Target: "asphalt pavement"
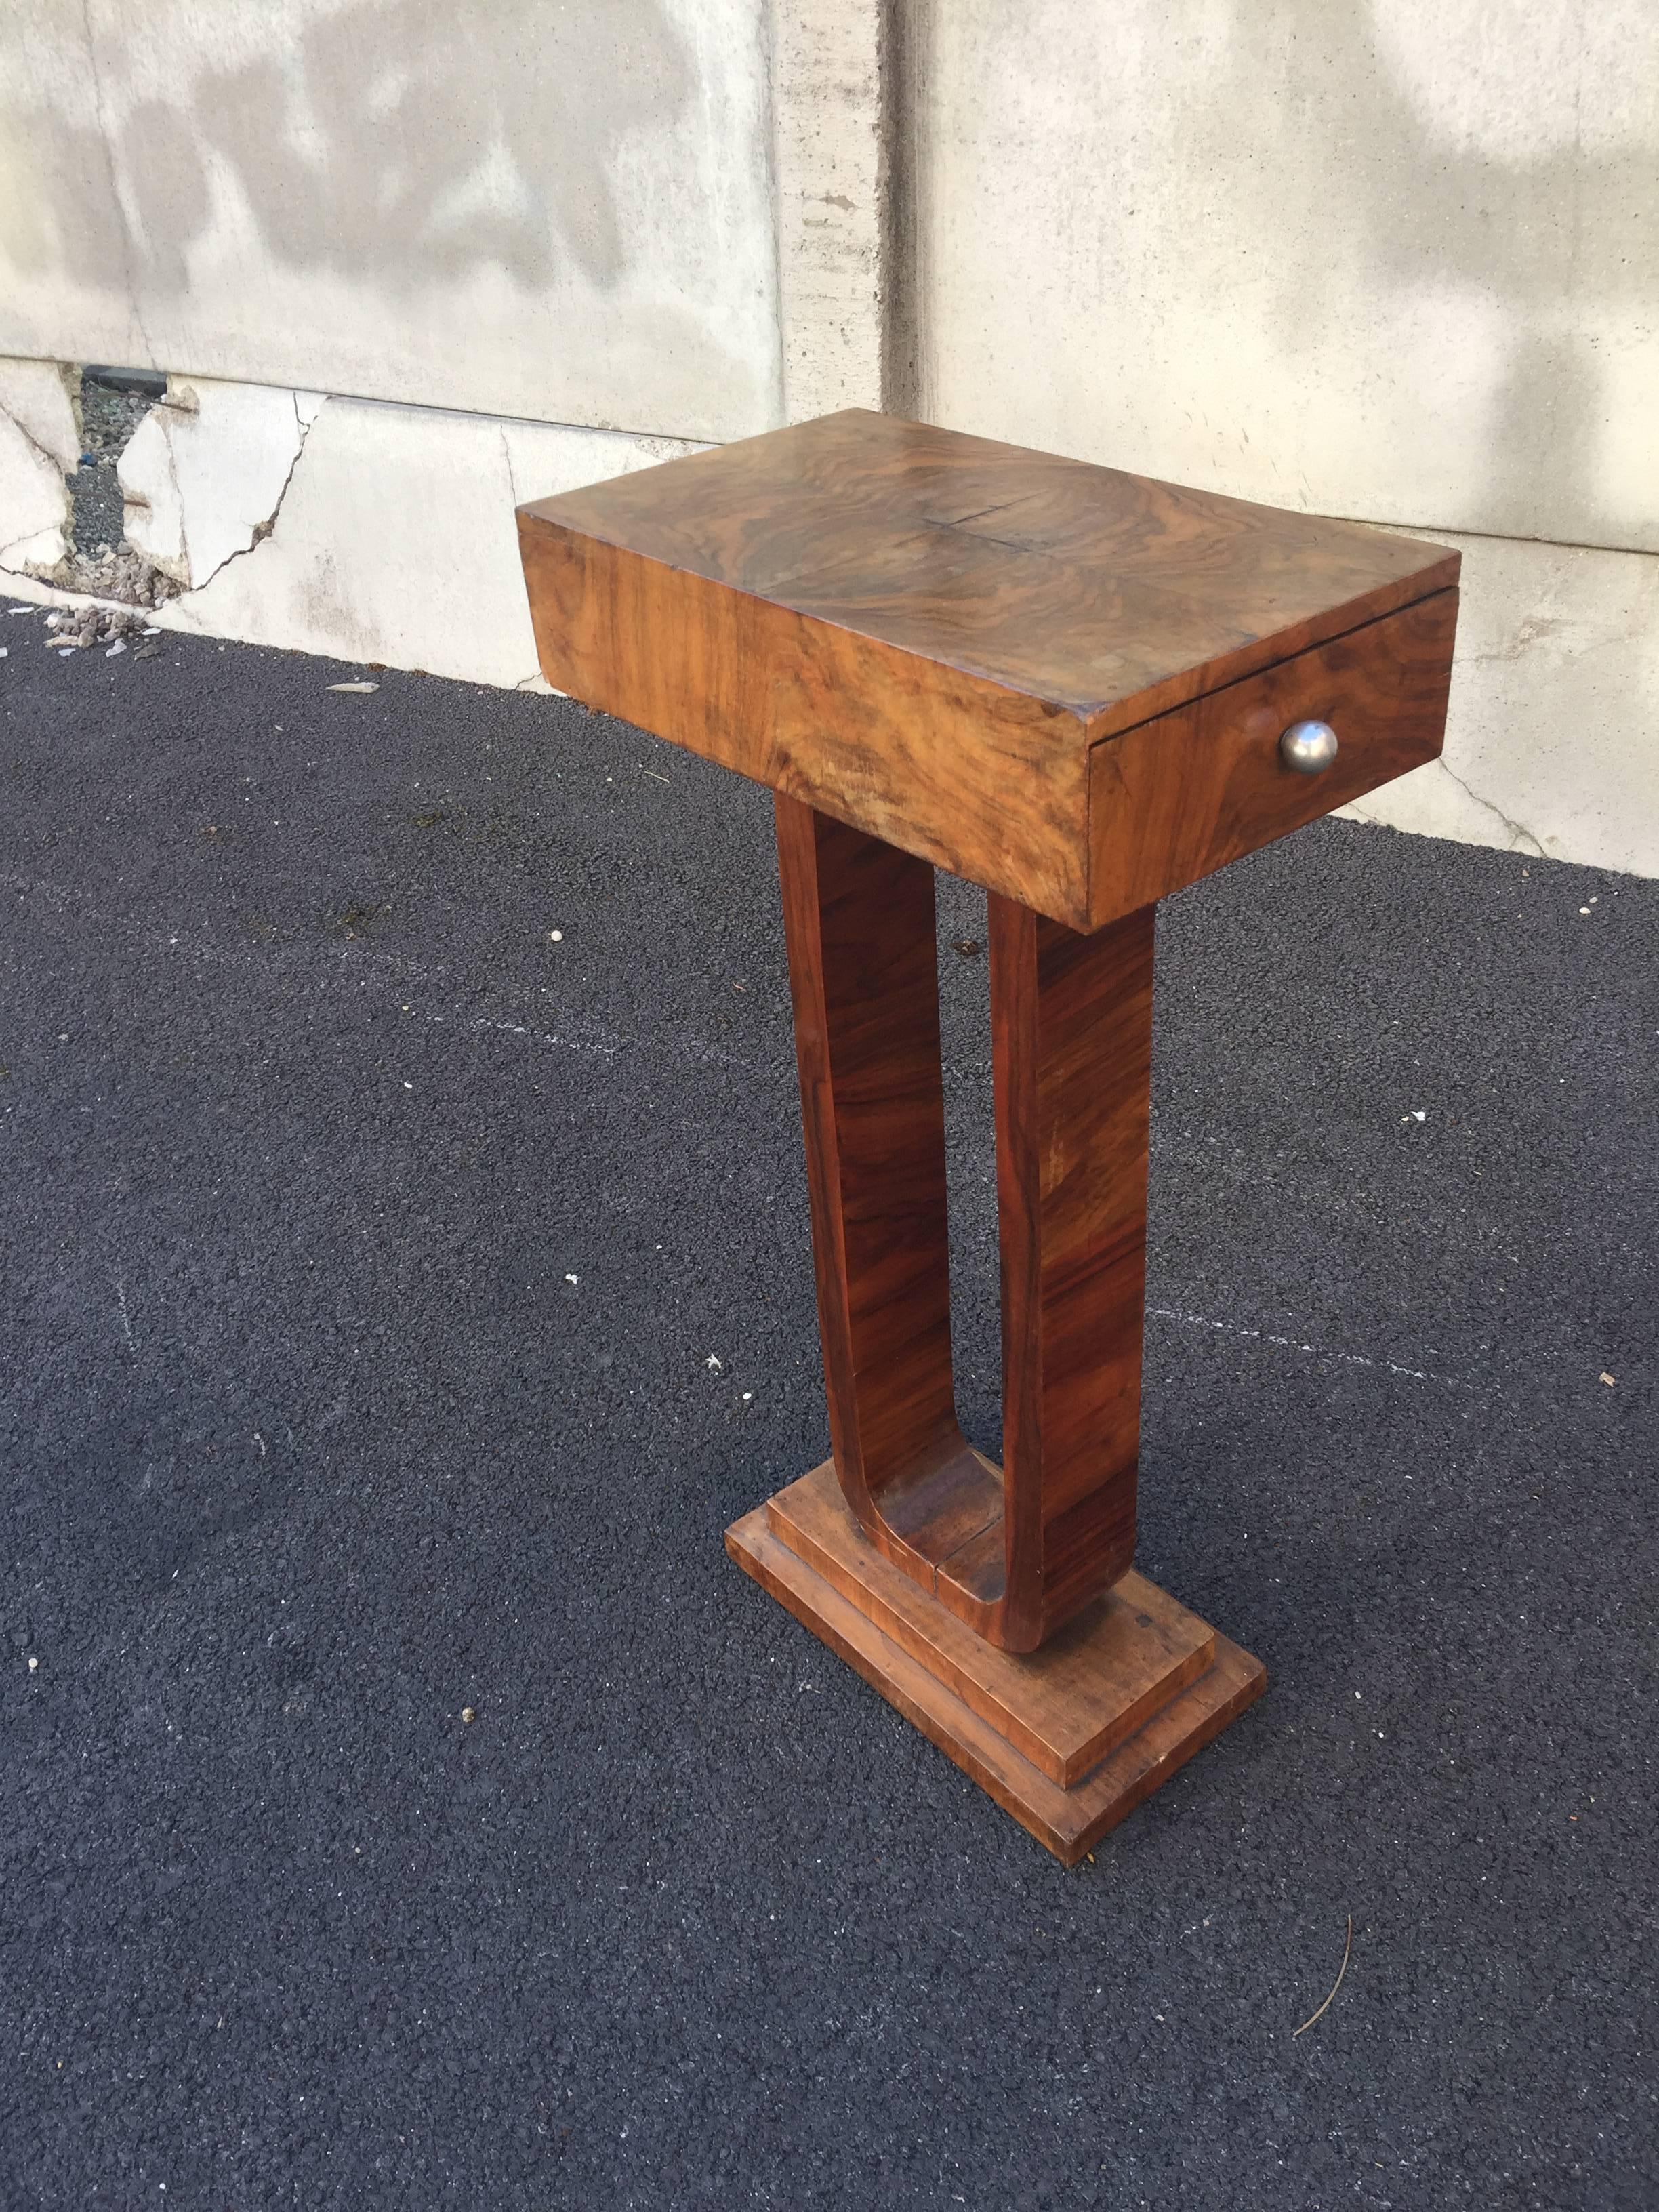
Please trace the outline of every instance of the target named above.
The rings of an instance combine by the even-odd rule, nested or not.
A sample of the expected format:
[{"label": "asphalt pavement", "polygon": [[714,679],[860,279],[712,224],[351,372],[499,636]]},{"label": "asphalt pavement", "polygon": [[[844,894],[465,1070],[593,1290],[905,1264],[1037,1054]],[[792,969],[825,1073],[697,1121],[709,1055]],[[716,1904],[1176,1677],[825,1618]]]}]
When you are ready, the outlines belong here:
[{"label": "asphalt pavement", "polygon": [[[1169,902],[1161,915],[1140,1567],[1267,1662],[1268,1695],[1069,1874],[726,1560],[723,1527],[827,1449],[769,794],[570,702],[186,639],[148,657],[47,652],[40,616],[0,618],[0,2206],[848,2209],[1647,2208],[1659,2199],[1655,1811],[1659,884],[1328,822]],[[982,907],[945,884],[941,934],[967,1422],[994,1449],[997,1356],[983,949]]]}]

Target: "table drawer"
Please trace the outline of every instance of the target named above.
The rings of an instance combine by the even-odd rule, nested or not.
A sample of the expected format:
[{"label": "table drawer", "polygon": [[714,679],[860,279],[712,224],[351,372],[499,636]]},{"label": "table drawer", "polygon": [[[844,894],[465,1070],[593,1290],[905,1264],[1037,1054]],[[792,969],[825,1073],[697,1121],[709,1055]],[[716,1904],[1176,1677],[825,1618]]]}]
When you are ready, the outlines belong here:
[{"label": "table drawer", "polygon": [[[1458,594],[1451,588],[1096,744],[1090,759],[1090,914],[1094,928],[1175,890],[1437,757],[1442,749]],[[1339,744],[1331,764],[1311,775],[1286,765],[1279,748],[1282,732],[1302,720],[1328,723]]]}]

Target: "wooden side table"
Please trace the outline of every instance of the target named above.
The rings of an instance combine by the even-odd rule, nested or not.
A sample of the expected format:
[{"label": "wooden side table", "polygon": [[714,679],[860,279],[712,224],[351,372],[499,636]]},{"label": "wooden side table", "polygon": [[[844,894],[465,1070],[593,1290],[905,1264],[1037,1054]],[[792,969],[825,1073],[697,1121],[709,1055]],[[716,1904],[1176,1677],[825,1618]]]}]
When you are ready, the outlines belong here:
[{"label": "wooden side table", "polygon": [[[833,1455],[726,1532],[732,1555],[1068,1864],[1261,1692],[1262,1665],[1134,1572],[1155,901],[1437,755],[1441,745],[1457,601],[1455,552],[854,410],[524,507],[518,520],[541,665],[554,686],[775,787]],[[938,866],[988,887],[1005,1372],[1003,1466],[969,1445],[954,1413],[933,873]]]}]

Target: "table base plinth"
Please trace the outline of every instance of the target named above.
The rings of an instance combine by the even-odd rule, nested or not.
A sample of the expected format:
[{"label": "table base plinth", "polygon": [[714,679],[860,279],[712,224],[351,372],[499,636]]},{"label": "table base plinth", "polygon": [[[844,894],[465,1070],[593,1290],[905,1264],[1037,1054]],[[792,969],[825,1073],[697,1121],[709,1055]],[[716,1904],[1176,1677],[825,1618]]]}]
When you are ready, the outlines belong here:
[{"label": "table base plinth", "polygon": [[826,1462],[727,1528],[726,1547],[738,1564],[867,1681],[1054,1855],[1070,1866],[1261,1694],[1267,1680],[1263,1665],[1134,1572],[1033,1654],[1014,1656],[988,1644],[869,1543],[846,1510],[831,1463]]}]

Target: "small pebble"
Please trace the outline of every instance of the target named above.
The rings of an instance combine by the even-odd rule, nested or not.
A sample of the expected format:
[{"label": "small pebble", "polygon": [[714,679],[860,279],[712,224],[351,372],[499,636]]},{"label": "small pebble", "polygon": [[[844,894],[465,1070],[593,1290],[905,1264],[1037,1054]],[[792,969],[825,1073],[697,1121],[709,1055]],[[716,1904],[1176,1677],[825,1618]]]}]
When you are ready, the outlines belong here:
[{"label": "small pebble", "polygon": [[462,1709],[461,1717],[464,1723],[470,1723],[476,1718],[476,1710],[471,1706]]},{"label": "small pebble", "polygon": [[550,942],[562,942],[563,933],[562,930],[555,929],[549,933]]}]

